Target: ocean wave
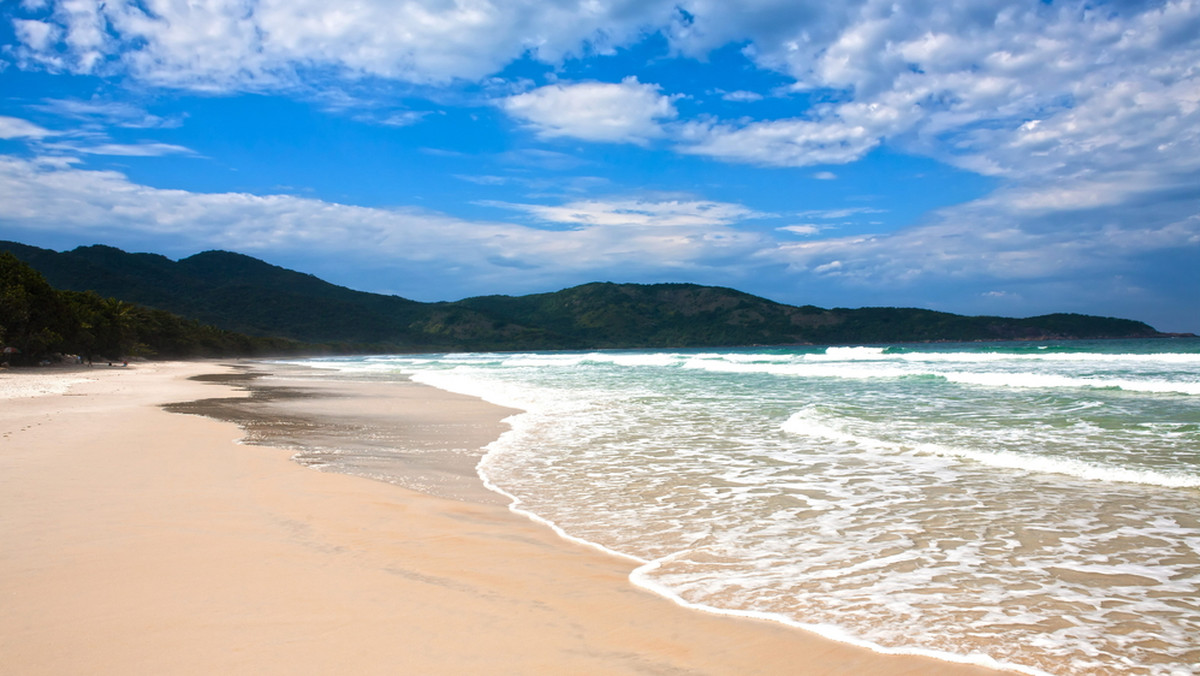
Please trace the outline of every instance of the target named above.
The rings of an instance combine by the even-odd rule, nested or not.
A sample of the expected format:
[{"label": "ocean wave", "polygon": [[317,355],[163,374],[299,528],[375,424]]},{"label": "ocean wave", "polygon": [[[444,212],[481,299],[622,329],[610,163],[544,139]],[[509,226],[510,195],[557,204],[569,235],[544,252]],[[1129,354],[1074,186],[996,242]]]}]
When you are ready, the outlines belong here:
[{"label": "ocean wave", "polygon": [[1187,660],[1197,625],[1189,572],[1200,549],[1193,518],[1198,477],[1195,439],[1200,417],[1195,398],[1106,391],[1200,381],[1200,369],[1166,360],[1031,359],[1029,352],[1000,359],[954,351],[914,357],[909,348],[833,348],[484,354],[356,358],[353,368],[399,371],[420,382],[525,411],[508,419],[511,429],[487,448],[476,470],[487,486],[510,500],[512,511],[549,526],[563,537],[633,561],[632,582],[695,610],[780,621],[883,652],[912,653],[1027,672],[1167,674]]},{"label": "ocean wave", "polygon": [[1200,395],[1200,382],[1183,382],[1155,379],[1135,379],[1116,377],[1074,376],[1021,372],[973,372],[955,371],[935,374],[957,383],[995,387],[1032,388],[1070,388],[1107,389],[1146,393]]},{"label": "ocean wave", "polygon": [[1200,488],[1200,475],[1118,467],[1080,460],[1001,450],[981,450],[928,442],[903,443],[875,438],[848,431],[838,424],[835,417],[820,412],[814,407],[808,407],[789,417],[781,426],[782,431],[795,435],[838,442],[875,453],[894,455],[929,455],[973,461],[985,465],[1002,469],[1064,475],[1091,481],[1132,483],[1173,488]]},{"label": "ocean wave", "polygon": [[896,359],[887,355],[871,360],[835,361],[810,360],[808,354],[789,361],[755,361],[743,356],[736,360],[698,356],[684,360],[681,367],[719,373],[740,373],[812,378],[864,379],[935,377],[954,383],[999,388],[1036,388],[1109,389],[1160,394],[1200,395],[1200,368],[1193,372],[1175,372],[1172,378],[1156,377],[1132,377],[1128,372],[1108,373],[1087,372],[1065,373],[1041,372],[1029,369],[987,370],[952,369],[953,364],[982,363],[965,360],[928,360]]}]

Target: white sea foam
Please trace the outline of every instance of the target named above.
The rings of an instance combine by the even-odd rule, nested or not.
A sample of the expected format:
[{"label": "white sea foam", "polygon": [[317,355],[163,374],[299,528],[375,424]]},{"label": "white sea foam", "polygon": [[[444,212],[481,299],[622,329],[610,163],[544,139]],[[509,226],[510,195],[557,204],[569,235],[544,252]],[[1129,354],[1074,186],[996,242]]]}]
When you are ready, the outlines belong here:
[{"label": "white sea foam", "polygon": [[668,353],[629,353],[615,352],[613,353],[594,353],[587,356],[587,361],[598,363],[608,363],[621,366],[635,367],[648,366],[668,366],[678,363],[679,355]]},{"label": "white sea foam", "polygon": [[850,361],[866,360],[871,361],[892,358],[886,354],[886,348],[876,347],[855,346],[853,347],[830,347],[826,349],[823,355],[805,355],[805,359],[818,359],[823,358]]},{"label": "white sea foam", "polygon": [[929,375],[941,376],[952,382],[994,387],[1049,388],[1075,388],[1116,389],[1134,392],[1165,393],[1200,395],[1200,382],[1183,382],[1158,379],[1138,379],[1106,377],[1102,376],[1075,377],[1062,375],[1022,372],[975,372],[950,371],[946,372],[930,372]]},{"label": "white sea foam", "polygon": [[914,653],[1038,674],[1174,674],[1194,671],[1187,657],[1200,630],[1200,531],[1194,516],[1200,509],[1200,401],[1137,388],[1166,382],[1171,393],[1198,381],[1195,360],[1136,354],[1127,358],[1027,350],[998,358],[969,347],[929,357],[882,347],[791,351],[617,352],[388,358],[370,367],[400,369],[416,380],[527,411],[510,419],[512,429],[488,449],[477,470],[488,486],[513,500],[513,509],[567,537],[634,560],[633,582],[694,609],[781,621],[883,652]]},{"label": "white sea foam", "polygon": [[[682,361],[682,367],[718,373],[753,373],[808,378],[880,379],[911,377],[940,377],[952,382],[990,387],[1116,389],[1134,392],[1200,395],[1200,355],[1169,355],[1180,359],[1164,360],[1145,355],[1104,355],[1104,359],[1091,355],[1037,355],[1038,359],[1006,354],[969,355],[957,353],[886,354],[881,348],[830,348],[825,354],[803,354],[781,359],[776,355],[697,355]],[[1127,368],[1132,364],[1145,366],[1159,364],[1193,366],[1194,372],[1177,373],[1170,379],[1148,375],[1132,376]],[[1086,372],[1058,373],[1032,369],[1042,362],[1097,367],[1107,364],[1114,367],[1106,371],[1093,368]],[[984,370],[964,368],[988,364],[1027,365],[1026,369]]]},{"label": "white sea foam", "polygon": [[713,359],[689,359],[682,364],[684,368],[701,370],[717,373],[731,373],[764,374],[816,378],[872,379],[887,378],[897,378],[920,374],[900,365],[885,367],[875,363],[858,362],[843,364],[833,364],[801,362],[771,363],[717,360]]},{"label": "white sea foam", "polygon": [[[717,360],[738,363],[772,362],[785,363],[794,361],[796,357],[790,354],[750,353],[743,353],[732,352],[728,353],[703,353],[692,355],[697,360]],[[677,362],[682,362],[685,358],[682,354],[670,355]]]},{"label": "white sea foam", "polygon": [[682,607],[714,614],[775,622],[801,629],[828,639],[866,649],[883,654],[920,656],[954,663],[974,665],[997,670],[1028,674],[1032,676],[1051,676],[1050,672],[1018,664],[1003,662],[983,653],[973,653],[966,655],[914,647],[902,648],[887,647],[861,638],[841,627],[831,624],[803,622],[780,613],[721,607],[688,601],[670,586],[659,583],[653,577],[653,573],[670,559],[666,558],[646,563],[633,571],[629,579],[635,585],[669,599]]},{"label": "white sea foam", "polygon": [[1100,364],[1113,363],[1139,365],[1200,365],[1200,354],[1182,353],[1135,354],[1123,353],[1050,353],[950,352],[904,352],[891,354],[889,357],[906,361],[919,362],[947,362],[970,363],[1005,362],[1062,362],[1080,364]]},{"label": "white sea foam", "polygon": [[575,366],[585,361],[585,355],[536,354],[520,354],[506,357],[501,365],[508,367],[528,367],[551,366],[564,367]]},{"label": "white sea foam", "polygon": [[871,451],[895,454],[929,454],[943,457],[967,459],[997,468],[1034,472],[1061,474],[1094,481],[1107,482],[1125,482],[1176,488],[1200,488],[1200,474],[1185,474],[1107,466],[1071,459],[1056,458],[994,450],[988,451],[930,443],[903,444],[854,434],[839,428],[826,417],[811,408],[794,413],[780,428],[794,434],[843,442]]}]

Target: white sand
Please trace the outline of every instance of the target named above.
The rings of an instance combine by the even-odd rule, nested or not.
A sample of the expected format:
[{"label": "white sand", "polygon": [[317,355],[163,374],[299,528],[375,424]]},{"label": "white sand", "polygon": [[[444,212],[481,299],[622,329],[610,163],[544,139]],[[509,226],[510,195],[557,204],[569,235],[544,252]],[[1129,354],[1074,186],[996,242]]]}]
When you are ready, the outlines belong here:
[{"label": "white sand", "polygon": [[882,656],[769,623],[725,618],[686,610],[628,584],[629,564],[572,544],[498,506],[434,497],[376,481],[304,469],[281,450],[235,444],[240,433],[232,424],[162,411],[159,404],[226,395],[229,388],[185,380],[190,375],[223,370],[218,364],[172,363],[95,370],[66,390],[43,375],[0,373],[0,391],[27,393],[0,399],[0,674],[985,674],[989,671],[916,658]]}]

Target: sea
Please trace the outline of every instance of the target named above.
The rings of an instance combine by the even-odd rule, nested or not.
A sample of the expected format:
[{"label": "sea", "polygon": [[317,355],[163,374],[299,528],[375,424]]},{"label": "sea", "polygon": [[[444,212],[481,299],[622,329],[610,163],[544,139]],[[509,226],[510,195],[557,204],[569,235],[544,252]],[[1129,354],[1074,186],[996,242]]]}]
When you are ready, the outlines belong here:
[{"label": "sea", "polygon": [[632,583],[698,610],[775,620],[880,652],[917,654],[1035,674],[1200,674],[1200,338],[1144,340],[960,343],[677,350],[441,354],[324,358],[304,362],[341,378],[409,379],[524,411],[508,419],[511,429],[487,448],[476,470],[485,484],[511,501],[510,509],[550,526],[564,536],[630,559]]}]

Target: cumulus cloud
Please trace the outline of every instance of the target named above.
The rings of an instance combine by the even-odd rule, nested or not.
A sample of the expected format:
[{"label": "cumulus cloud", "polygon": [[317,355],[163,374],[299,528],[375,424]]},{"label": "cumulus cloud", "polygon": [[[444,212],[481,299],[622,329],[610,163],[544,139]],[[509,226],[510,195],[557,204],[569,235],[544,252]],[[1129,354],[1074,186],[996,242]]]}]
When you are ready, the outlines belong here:
[{"label": "cumulus cloud", "polygon": [[683,153],[709,156],[726,161],[758,164],[768,166],[806,166],[820,164],[843,164],[857,160],[880,143],[880,137],[864,126],[839,122],[797,119],[747,123],[743,125],[696,123],[686,124],[681,135],[686,143],[678,148]]},{"label": "cumulus cloud", "polygon": [[689,125],[682,151],[770,167],[853,162],[881,144],[934,157],[972,171],[1019,181],[1068,181],[1136,166],[1153,166],[1155,175],[1191,170],[1200,154],[1197,63],[1200,58],[1200,6],[1190,0],[1147,4],[1100,5],[991,2],[897,3],[870,0],[825,6],[757,0],[732,6],[705,0],[683,3],[693,22],[671,33],[674,44],[685,52],[700,54],[728,40],[750,40],[746,53],[762,66],[795,77],[797,90],[825,92],[837,100],[789,118]]},{"label": "cumulus cloud", "polygon": [[550,85],[503,99],[499,104],[510,115],[528,125],[542,138],[571,137],[590,141],[644,143],[663,134],[660,121],[676,117],[677,113],[669,97],[661,93],[659,86],[639,82],[636,77],[627,77],[619,83],[587,82]]},{"label": "cumulus cloud", "polygon": [[56,0],[50,12],[23,21],[39,24],[21,24],[22,59],[56,69],[93,72],[112,61],[144,81],[166,86],[206,90],[273,88],[297,83],[296,73],[305,70],[332,71],[347,77],[373,76],[417,83],[445,83],[458,79],[477,80],[498,71],[506,64],[527,54],[551,63],[582,52],[604,53],[641,35],[644,26],[662,23],[673,12],[673,3],[664,1],[607,0],[582,4],[566,0],[475,0],[467,2],[365,0],[353,3],[333,3],[316,0],[199,0],[192,2],[113,0]]},{"label": "cumulus cloud", "polygon": [[[100,3],[87,0],[63,0],[54,4],[50,16],[36,19],[17,18],[13,20],[14,31],[20,46],[16,54],[21,61],[37,63],[56,71],[69,71],[79,73],[93,72],[115,47],[106,29],[106,23]],[[41,13],[45,6],[40,3],[27,3],[22,8]]]},{"label": "cumulus cloud", "polygon": [[34,20],[16,19],[12,23],[17,40],[32,53],[43,54],[47,53],[58,39],[61,33],[60,29],[52,23]]},{"label": "cumulus cloud", "polygon": [[597,271],[700,270],[726,265],[728,257],[751,254],[766,245],[762,237],[735,229],[731,224],[763,215],[739,205],[704,201],[646,200],[586,201],[557,206],[521,204],[499,205],[529,214],[539,221],[573,226],[559,229],[500,222],[472,221],[413,207],[368,208],[288,195],[257,195],[241,193],[203,193],[160,189],[134,183],[120,172],[85,170],[60,161],[23,160],[0,155],[0,203],[6,204],[0,222],[9,228],[91,236],[98,241],[116,241],[134,235],[172,236],[176,247],[202,249],[218,247],[247,252],[320,252],[375,266],[420,263],[450,266],[479,275],[476,285],[499,273],[497,266],[522,269],[527,278],[539,276],[582,281]]},{"label": "cumulus cloud", "polygon": [[[729,43],[745,43],[744,53],[759,66],[794,78],[794,91],[817,92],[827,103],[769,120],[693,120],[673,131],[682,151],[732,162],[782,166],[853,162],[881,144],[925,154],[973,171],[1013,179],[1067,179],[1136,162],[1170,165],[1196,157],[1200,9],[1193,0],[1104,5],[966,0],[931,3],[855,0],[839,3],[750,0],[733,4],[711,0],[606,0],[581,4],[564,0],[484,0],[449,3],[421,0],[398,4],[381,0],[335,4],[313,0],[205,0],[201,2],[60,0],[48,4],[24,3],[27,15],[13,20],[19,62],[82,73],[119,69],[149,84],[220,91],[296,87],[304,74],[332,74],[347,82],[366,76],[416,84],[483,79],[525,55],[554,64],[566,56],[605,53],[660,30],[676,53],[700,58]],[[588,83],[539,89],[504,100],[504,108],[546,137],[565,136],[612,141],[625,132],[639,144],[664,133],[660,123],[677,117],[671,101],[650,86]],[[555,112],[552,103],[573,106],[591,101],[601,107]],[[413,123],[414,115],[400,115],[392,123]]]}]

